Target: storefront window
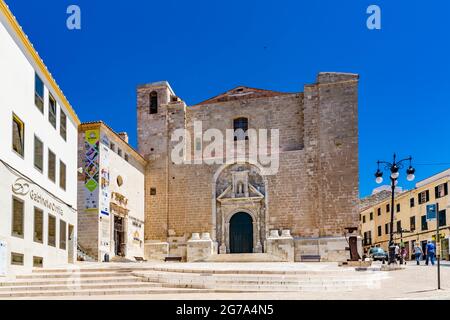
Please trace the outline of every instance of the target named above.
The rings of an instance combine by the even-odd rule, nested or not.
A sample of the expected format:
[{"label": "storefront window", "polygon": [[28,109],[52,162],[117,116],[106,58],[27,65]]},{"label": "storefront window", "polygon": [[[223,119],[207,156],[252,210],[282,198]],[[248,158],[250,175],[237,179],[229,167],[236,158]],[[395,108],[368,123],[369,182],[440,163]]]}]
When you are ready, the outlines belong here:
[{"label": "storefront window", "polygon": [[51,246],[56,247],[56,219],[54,216],[50,215],[49,214],[48,229],[48,245]]},{"label": "storefront window", "polygon": [[12,236],[22,238],[24,237],[24,202],[16,198],[13,198],[13,207],[12,228]]}]

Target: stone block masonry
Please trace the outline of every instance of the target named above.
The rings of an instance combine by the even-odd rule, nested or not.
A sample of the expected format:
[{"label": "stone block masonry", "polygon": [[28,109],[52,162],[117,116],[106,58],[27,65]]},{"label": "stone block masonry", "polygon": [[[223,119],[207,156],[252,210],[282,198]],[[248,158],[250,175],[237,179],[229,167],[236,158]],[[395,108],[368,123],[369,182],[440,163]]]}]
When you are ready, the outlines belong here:
[{"label": "stone block masonry", "polygon": [[[289,230],[294,240],[288,242],[294,252],[288,256],[299,260],[302,252],[310,252],[317,247],[322,260],[340,261],[349,258],[344,233],[346,227],[358,227],[359,220],[358,209],[358,75],[345,73],[319,73],[316,83],[304,86],[304,92],[286,93],[243,87],[238,87],[204,102],[189,107],[177,97],[167,82],[161,82],[139,86],[137,90],[138,150],[147,160],[145,189],[146,242],[150,247],[146,249],[147,257],[163,257],[160,243],[167,243],[168,255],[187,256],[189,251],[188,241],[193,233],[210,233],[214,246],[213,254],[227,254],[241,251],[268,252],[268,239],[271,230]],[[202,121],[203,131],[212,128],[220,130],[224,136],[227,129],[233,129],[235,119],[246,119],[250,129],[278,129],[280,134],[279,169],[275,175],[265,176],[256,165],[236,163],[229,165],[188,164],[180,165],[174,163],[171,158],[172,149],[179,142],[171,142],[171,136],[175,130],[185,128],[191,136],[193,155],[196,142],[193,136],[194,121]],[[237,186],[250,191],[240,194]],[[223,157],[224,153],[216,156]]]}]

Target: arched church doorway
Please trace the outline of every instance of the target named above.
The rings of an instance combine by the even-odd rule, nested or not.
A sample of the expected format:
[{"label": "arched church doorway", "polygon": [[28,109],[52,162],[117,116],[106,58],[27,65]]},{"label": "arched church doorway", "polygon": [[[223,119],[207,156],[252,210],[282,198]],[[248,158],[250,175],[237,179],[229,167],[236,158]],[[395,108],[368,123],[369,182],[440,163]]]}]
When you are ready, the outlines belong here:
[{"label": "arched church doorway", "polygon": [[230,253],[253,253],[253,222],[252,217],[248,214],[244,212],[239,212],[232,217],[230,221]]}]

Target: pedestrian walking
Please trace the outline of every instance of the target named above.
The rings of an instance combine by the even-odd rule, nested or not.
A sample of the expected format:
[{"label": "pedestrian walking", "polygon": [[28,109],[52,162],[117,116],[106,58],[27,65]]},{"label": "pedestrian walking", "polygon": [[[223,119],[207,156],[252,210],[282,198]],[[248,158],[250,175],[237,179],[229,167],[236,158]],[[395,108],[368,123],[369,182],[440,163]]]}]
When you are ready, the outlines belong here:
[{"label": "pedestrian walking", "polygon": [[398,244],[395,244],[395,253],[396,261],[400,261],[401,264],[400,257],[400,248]]},{"label": "pedestrian walking", "polygon": [[420,261],[422,258],[423,253],[421,247],[416,243],[414,248],[414,252],[415,258],[417,265],[420,265]]},{"label": "pedestrian walking", "polygon": [[401,262],[406,265],[407,252],[405,247],[402,243],[401,251],[400,249],[401,258]]},{"label": "pedestrian walking", "polygon": [[435,264],[434,260],[435,254],[435,246],[433,242],[429,241],[428,242],[426,248],[426,265],[430,264],[429,263],[429,260],[431,260],[431,264],[433,265]]}]

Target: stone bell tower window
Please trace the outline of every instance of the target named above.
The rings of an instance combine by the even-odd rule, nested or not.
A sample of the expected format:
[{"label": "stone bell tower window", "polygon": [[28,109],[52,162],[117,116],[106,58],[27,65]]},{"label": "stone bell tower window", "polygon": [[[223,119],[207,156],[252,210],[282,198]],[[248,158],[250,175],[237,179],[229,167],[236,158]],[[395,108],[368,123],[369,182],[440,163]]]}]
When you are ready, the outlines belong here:
[{"label": "stone bell tower window", "polygon": [[154,91],[150,93],[150,114],[157,114],[158,112],[158,96],[157,92]]},{"label": "stone bell tower window", "polygon": [[247,136],[248,126],[248,119],[246,118],[238,118],[234,120],[234,139],[235,141],[242,140],[248,140],[248,134]]}]

